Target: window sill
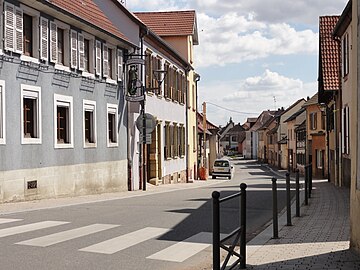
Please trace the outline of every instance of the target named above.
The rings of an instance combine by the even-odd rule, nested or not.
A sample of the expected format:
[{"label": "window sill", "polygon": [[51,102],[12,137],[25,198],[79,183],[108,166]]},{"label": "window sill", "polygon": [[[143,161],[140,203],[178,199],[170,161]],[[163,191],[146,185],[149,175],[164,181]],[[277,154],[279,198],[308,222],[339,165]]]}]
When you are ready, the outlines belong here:
[{"label": "window sill", "polygon": [[97,146],[97,144],[95,143],[85,143],[84,146],[84,148],[88,149],[89,148],[96,148]]},{"label": "window sill", "polygon": [[26,138],[22,137],[21,145],[22,144],[42,144],[42,142],[40,138]]},{"label": "window sill", "polygon": [[0,141],[0,145],[5,145],[6,144],[6,140],[3,138],[1,138]]},{"label": "window sill", "polygon": [[82,72],[82,77],[93,79],[95,79],[95,74],[90,73],[85,71]]},{"label": "window sill", "polygon": [[110,78],[106,78],[106,83],[114,85],[117,85],[118,84],[117,81]]},{"label": "window sill", "polygon": [[118,143],[108,143],[107,146],[109,148],[117,148],[118,147]]},{"label": "window sill", "polygon": [[55,149],[67,149],[74,148],[73,144],[67,144],[63,143],[65,144],[55,144]]},{"label": "window sill", "polygon": [[66,72],[71,73],[71,71],[69,67],[59,64],[55,64],[54,68],[57,70],[65,71]]},{"label": "window sill", "polygon": [[41,63],[40,62],[39,59],[32,57],[24,55],[21,55],[20,58],[21,61],[30,62],[37,64]]}]

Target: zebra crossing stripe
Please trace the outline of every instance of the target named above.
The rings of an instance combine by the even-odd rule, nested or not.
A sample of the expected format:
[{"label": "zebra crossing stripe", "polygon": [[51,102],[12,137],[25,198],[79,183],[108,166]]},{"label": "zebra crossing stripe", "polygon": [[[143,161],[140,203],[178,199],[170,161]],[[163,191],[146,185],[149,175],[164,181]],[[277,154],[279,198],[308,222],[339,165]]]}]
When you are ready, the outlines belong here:
[{"label": "zebra crossing stripe", "polygon": [[176,262],[182,262],[194,255],[210,246],[212,242],[212,233],[206,232],[201,232],[188,238],[181,242],[175,244],[152,255],[148,256],[147,259],[151,259],[167,261]]},{"label": "zebra crossing stripe", "polygon": [[37,230],[52,227],[61,225],[69,223],[70,222],[56,221],[44,221],[40,222],[34,223],[18,226],[2,229],[0,231],[0,238],[3,237],[19,234],[23,233]]},{"label": "zebra crossing stripe", "polygon": [[91,252],[95,253],[108,254],[113,254],[117,252],[125,249],[140,243],[159,236],[171,230],[169,229],[148,227],[117,237],[80,249],[80,251]]},{"label": "zebra crossing stripe", "polygon": [[113,228],[117,227],[120,225],[102,224],[94,224],[82,227],[65,231],[52,234],[16,243],[17,245],[23,245],[45,247],[77,238],[95,233]]},{"label": "zebra crossing stripe", "polygon": [[22,219],[12,219],[0,218],[0,224],[11,223],[11,222],[22,221]]}]

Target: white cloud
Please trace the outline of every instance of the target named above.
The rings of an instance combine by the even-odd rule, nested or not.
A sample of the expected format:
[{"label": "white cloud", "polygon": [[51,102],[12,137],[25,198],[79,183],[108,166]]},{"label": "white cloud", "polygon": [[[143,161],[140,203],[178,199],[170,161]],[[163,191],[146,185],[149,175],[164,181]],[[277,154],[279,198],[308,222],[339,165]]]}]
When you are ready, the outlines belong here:
[{"label": "white cloud", "polygon": [[308,54],[316,54],[318,50],[318,33],[315,33],[310,30],[297,31],[292,27],[285,23],[267,25],[263,23],[249,19],[249,17],[240,16],[236,13],[232,12],[218,18],[211,17],[202,13],[198,14],[198,24],[200,45],[195,48],[196,67],[204,67],[214,65],[218,65],[222,66],[232,63],[236,63],[263,58],[273,55]]},{"label": "white cloud", "polygon": [[347,0],[328,0],[325,2],[322,0],[299,0],[293,1],[273,0],[269,1],[259,0],[244,0],[240,1],[236,0],[213,0],[209,1],[197,0],[188,5],[189,6],[207,13],[213,16],[218,17],[225,13],[233,11],[245,12],[241,15],[245,15],[251,12],[256,20],[269,23],[274,23],[286,21],[293,23],[298,23],[312,25],[317,24],[319,14],[326,15],[332,15],[341,13],[347,2]]},{"label": "white cloud", "polygon": [[[219,82],[219,84],[213,83],[210,85],[204,85],[201,87],[206,89],[206,93],[200,93],[200,99],[210,102],[208,108],[208,118],[215,123],[219,125],[224,125],[228,121],[229,117],[233,117],[234,121],[242,123],[249,117],[257,117],[262,110],[273,110],[282,107],[287,108],[300,98],[310,97],[317,92],[317,82],[305,83],[299,79],[295,78],[290,78],[269,70],[265,70],[263,74],[257,76],[249,77],[240,81],[228,81],[224,83]],[[221,85],[221,92],[222,98],[219,98],[219,85]],[[224,108],[228,108],[228,110],[222,109],[211,104],[213,103]]]}]

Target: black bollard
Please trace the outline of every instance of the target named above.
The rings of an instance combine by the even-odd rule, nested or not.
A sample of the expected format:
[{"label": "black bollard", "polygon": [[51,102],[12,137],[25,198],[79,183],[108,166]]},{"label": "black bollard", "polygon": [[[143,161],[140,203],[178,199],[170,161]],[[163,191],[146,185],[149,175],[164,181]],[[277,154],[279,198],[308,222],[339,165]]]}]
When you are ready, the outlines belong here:
[{"label": "black bollard", "polygon": [[273,238],[276,239],[278,238],[278,219],[277,198],[277,182],[276,184],[277,179],[276,178],[272,178],[272,188],[273,206]]},{"label": "black bollard", "polygon": [[213,270],[220,270],[220,204],[219,200],[220,196],[220,193],[216,191],[215,190],[212,194],[213,202]]},{"label": "black bollard", "polygon": [[291,226],[291,202],[290,185],[290,174],[288,173],[286,173],[286,193],[287,207],[286,205],[287,211],[287,226]]},{"label": "black bollard", "polygon": [[241,215],[240,226],[241,230],[240,243],[240,253],[241,257],[240,264],[240,269],[246,269],[246,190],[247,186],[244,182],[240,185],[241,193]]},{"label": "black bollard", "polygon": [[296,169],[296,217],[300,217],[300,192],[299,175],[299,169]]}]

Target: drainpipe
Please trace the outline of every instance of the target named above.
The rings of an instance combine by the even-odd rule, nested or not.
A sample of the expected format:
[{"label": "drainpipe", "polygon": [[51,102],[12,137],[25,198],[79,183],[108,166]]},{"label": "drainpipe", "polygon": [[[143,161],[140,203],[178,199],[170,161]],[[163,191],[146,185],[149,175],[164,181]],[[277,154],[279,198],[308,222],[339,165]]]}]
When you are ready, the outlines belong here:
[{"label": "drainpipe", "polygon": [[[196,120],[196,125],[195,130],[196,134],[195,139],[196,137],[196,166],[195,164],[196,170],[196,176],[194,170],[194,178],[198,179],[198,173],[199,169],[198,164],[198,160],[199,148],[198,139],[197,118]],[[195,87],[196,91],[195,102],[195,106],[196,116],[198,112],[198,82],[199,82],[201,78],[199,74],[195,73],[194,72],[195,80]]]}]

